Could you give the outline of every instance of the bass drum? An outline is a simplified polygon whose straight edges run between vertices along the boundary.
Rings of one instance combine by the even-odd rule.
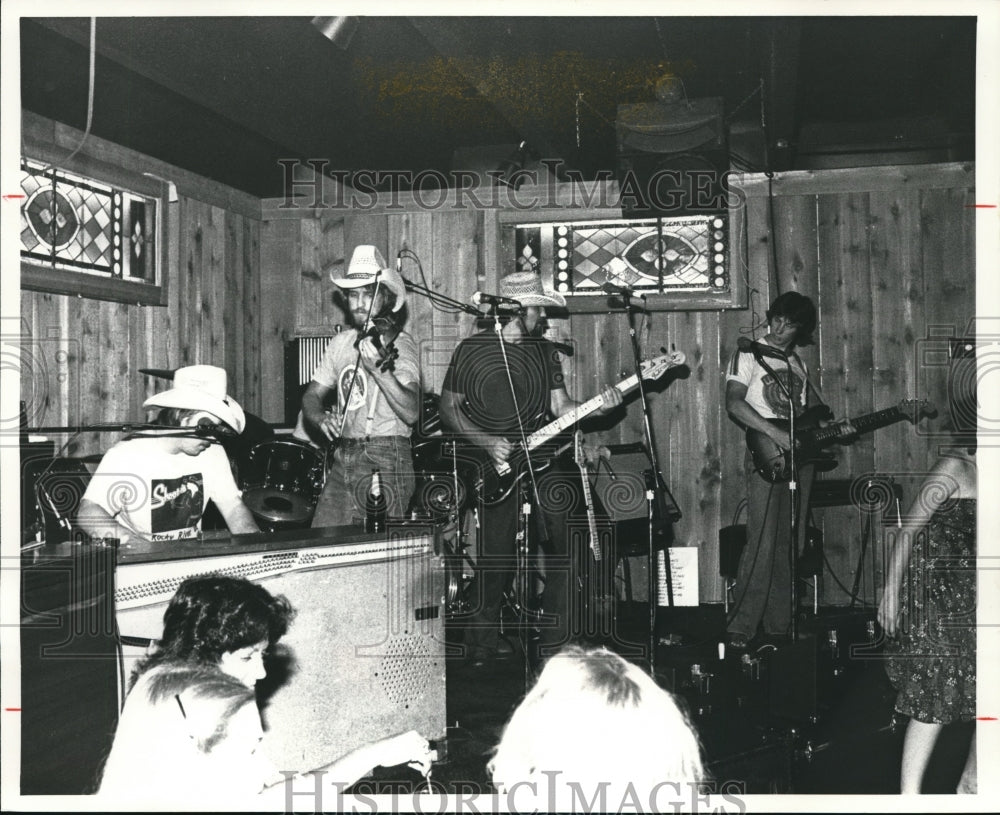
[[[244,504],[248,507],[264,530],[307,528],[311,524],[317,501],[324,485],[325,471],[323,452],[308,444],[293,439],[262,442],[255,446],[248,455],[248,467],[242,484]]]

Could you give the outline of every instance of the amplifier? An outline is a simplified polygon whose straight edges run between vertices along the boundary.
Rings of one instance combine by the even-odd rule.
[[[181,581],[190,576],[216,572],[244,577],[288,598],[297,613],[289,631],[267,658],[268,677],[256,685],[265,725],[263,749],[280,770],[307,770],[324,764],[365,743],[414,728],[429,739],[443,738],[446,726],[445,705],[444,567],[435,550],[434,529],[426,526],[391,529],[388,536],[349,535],[330,538],[331,530],[308,530],[239,536],[201,544],[202,554],[182,543],[181,552],[121,558],[115,595],[119,631],[126,640],[159,638],[165,607]],[[127,676],[143,650],[125,645]]]

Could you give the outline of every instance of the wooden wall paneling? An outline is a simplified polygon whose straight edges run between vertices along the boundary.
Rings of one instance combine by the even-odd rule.
[[[284,343],[293,336],[296,323],[296,298],[291,296],[288,272],[289,259],[299,258],[301,235],[299,222],[294,220],[277,220],[263,223],[261,228],[260,245],[260,321],[259,366],[260,417],[269,422],[284,423]]]
[[[285,271],[290,286],[294,286],[297,298],[296,321],[297,326],[314,328],[321,325],[325,311],[323,302],[326,297],[332,296],[332,292],[324,285],[320,262],[320,246],[322,234],[322,224],[318,217],[301,219],[300,223],[301,234],[300,256],[297,263],[291,262]]]
[[[430,212],[409,212],[399,215],[388,216],[388,245],[391,253],[386,261],[395,266],[397,254],[405,249],[417,257],[408,255],[401,259],[401,275],[419,285],[425,285],[433,289],[440,286],[440,281],[451,273],[449,268],[438,268],[433,251],[433,220]],[[437,358],[435,354],[438,315],[427,297],[415,292],[409,292],[407,299],[407,316],[405,330],[412,335],[417,345],[421,376],[421,387],[423,392],[439,393],[443,370],[437,376],[433,370]],[[441,352],[450,358],[450,347],[446,346]]]
[[[102,360],[101,333],[101,312],[102,302],[85,298],[69,298],[69,327],[77,326],[75,333],[81,339],[80,368],[80,402],[78,416],[71,418],[71,422],[90,425],[104,420],[106,400],[102,396],[102,369],[107,360]],[[66,456],[82,456],[102,451],[101,434],[86,430],[70,443],[66,450]]]
[[[480,278],[479,267],[480,255],[479,244],[482,240],[483,219],[481,213],[472,210],[462,211],[441,210],[432,214],[430,243],[433,261],[431,284],[434,289],[451,298],[464,303],[470,303],[470,297],[477,290]],[[423,375],[425,383],[433,392],[440,393],[442,383],[454,349],[460,341],[476,331],[475,318],[471,315],[435,312],[432,350],[422,361],[426,366]]]
[[[242,355],[243,351],[244,288],[243,269],[245,245],[243,227],[244,219],[232,213],[223,212],[224,266],[221,308],[225,341],[220,363],[226,370],[229,380],[229,393],[248,411],[250,406],[244,404]]]
[[[344,322],[343,312],[334,302],[335,287],[329,274],[334,270],[344,271],[346,262],[345,252],[344,215],[329,213],[321,217],[318,251],[318,265],[321,287],[317,298],[320,311],[317,317],[318,325],[328,327]]]
[[[504,253],[504,248],[500,239],[500,211],[496,209],[485,209],[481,211],[482,233],[482,242],[480,247],[476,289],[490,292],[497,291],[499,278],[505,268],[506,257]]]
[[[715,313],[692,312],[675,314],[672,319],[678,327],[677,333],[686,338],[689,375],[683,379],[671,379],[668,387],[656,394],[656,431],[662,466],[668,486],[683,514],[675,529],[678,544],[699,547],[700,596],[709,603],[722,600],[718,571],[718,530],[720,526],[721,496],[720,422],[719,355],[719,323]]]
[[[203,251],[202,217],[204,205],[191,199],[186,199],[182,206],[181,247],[181,268],[179,276],[178,349],[177,367],[194,364],[200,362],[202,353],[201,319]]]
[[[99,311],[100,351],[100,385],[102,421],[129,420],[131,416],[128,411],[132,401],[131,393],[138,388],[138,371],[130,366],[130,327],[129,312],[139,308],[121,303],[103,302]]]
[[[67,400],[62,396],[79,380],[75,373],[76,356],[68,357],[67,378],[60,383],[57,358],[61,351],[71,352],[65,319],[60,313],[60,307],[66,299],[57,295],[22,290],[20,296],[21,323],[19,332],[4,330],[4,345],[20,343],[20,400],[25,403],[26,419],[29,427],[64,425],[67,421]]]
[[[811,298],[816,303],[819,299],[819,289],[816,223],[816,196],[812,195],[778,196],[774,202],[774,238],[778,259],[778,293],[793,290]]]
[[[925,331],[923,318],[925,307],[923,271],[920,259],[919,213],[920,190],[904,189],[897,191],[879,191],[871,193],[872,238],[871,243],[873,323],[872,328],[874,410],[879,410],[909,398],[931,398],[922,393],[916,372],[918,339]],[[907,473],[926,467],[926,441],[912,424],[904,422],[878,431],[874,439],[874,471],[881,473]]]
[[[262,226],[260,222],[243,218],[242,230],[245,249],[242,256],[241,278],[243,282],[242,315],[243,340],[241,348],[240,363],[242,367],[241,386],[240,392],[245,401],[240,404],[258,416],[263,416],[261,369],[262,317],[261,308],[261,242]]]
[[[203,298],[201,308],[202,331],[204,345],[200,362],[225,367],[226,357],[226,344],[230,337],[229,333],[230,325],[226,318],[226,258],[225,211],[218,207],[212,206],[205,209],[206,219],[203,228]]]
[[[676,330],[677,322],[665,313],[635,315],[635,324],[641,356],[645,358],[657,355],[659,346],[665,342],[675,342],[678,349],[687,354],[690,340],[683,330]],[[608,358],[614,360],[618,370],[608,371],[609,378],[619,380],[634,373],[634,357],[631,345],[627,315],[619,310],[607,315],[607,325],[597,325],[597,333],[609,344]],[[644,422],[639,398],[633,393],[628,399],[628,413],[614,429],[621,443],[645,442]],[[662,392],[666,377],[657,383],[650,383],[650,409],[653,414],[660,409],[657,392]],[[658,449],[663,450],[667,440],[656,435]],[[654,336],[663,338],[662,342],[655,341]],[[658,429],[654,423],[654,436]],[[666,468],[666,461],[662,461],[661,465]]]
[[[868,227],[868,193],[821,196],[819,202],[820,260],[822,278],[819,333],[821,361],[832,360],[831,364],[822,366],[821,385],[823,396],[838,418],[872,411],[872,358],[871,353],[872,311]],[[824,550],[828,567],[842,584],[852,587],[860,543],[856,509],[849,507],[832,507],[823,511]],[[833,478],[851,478],[873,471],[874,451],[872,434],[862,436],[850,446],[834,447],[840,465],[827,476]],[[845,602],[843,590],[832,580],[824,580],[827,601]]]
[[[922,243],[921,250],[924,272],[925,298],[928,305],[925,338],[934,338],[930,344],[937,345],[947,336],[961,336],[970,330],[970,322],[975,315],[975,267],[974,210],[965,205],[975,203],[970,189],[948,189],[923,190],[920,213]],[[949,444],[946,432],[951,420],[951,411],[947,396],[948,386],[948,367],[920,359],[918,374],[926,383],[925,388],[939,404],[939,416],[932,427],[933,433],[929,438],[927,466],[931,466],[936,459],[939,446]]]
[[[175,368],[180,366],[182,340],[181,333],[184,323],[182,318],[181,297],[185,265],[182,260],[182,248],[186,231],[186,222],[183,216],[187,203],[187,198],[168,204],[170,208],[167,261],[167,309],[157,309],[157,324],[162,330],[162,337],[146,336],[146,342],[150,352],[147,359],[157,362],[150,367]],[[152,377],[144,376],[142,385],[144,392],[142,397],[147,398],[158,390],[159,383]],[[159,347],[150,344],[159,342]]]
[[[759,308],[761,320],[766,309],[777,293],[774,283],[774,262],[772,248],[773,237],[770,210],[766,198],[755,199],[751,198],[746,201],[748,215],[747,232],[747,258],[751,283],[758,281],[758,285],[752,285],[748,293],[751,310]]]

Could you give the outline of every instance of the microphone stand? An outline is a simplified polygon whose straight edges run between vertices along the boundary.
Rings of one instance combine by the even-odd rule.
[[[458,311],[482,317],[482,313],[475,307],[454,299],[439,292],[417,283],[401,275],[400,275],[407,290],[424,296],[434,304],[442,306]]]
[[[652,482],[646,485],[648,540],[649,649],[649,673],[655,677],[656,632],[655,626],[658,603],[657,592],[658,584],[654,577],[655,552],[654,539],[654,518],[656,489],[660,491],[660,496],[668,496],[674,509],[672,513],[661,512],[663,522],[678,520],[682,515],[668,489],[660,469],[656,446],[654,441],[648,401],[641,366],[642,362],[631,299],[631,290],[623,286],[620,293],[627,318],[635,371],[642,412],[646,451],[651,466]],[[669,560],[669,542],[664,555],[668,607],[672,610],[674,606],[672,578]]]
[[[530,483],[530,492],[526,495],[523,487],[518,487],[521,502],[520,521],[522,538],[516,554],[514,583],[516,602],[519,586],[521,590],[521,602],[526,604],[528,589],[528,562],[532,513],[532,498],[539,515],[539,528],[548,537],[547,523],[541,514],[542,506],[538,492],[533,463],[529,452],[527,435],[522,418],[502,332],[503,328],[498,310],[493,311],[494,331],[498,340],[511,395],[513,409],[517,422],[520,442]],[[525,639],[524,683],[527,689],[531,674],[530,643]],[[543,556],[545,550],[540,550]]]
[[[764,354],[755,347],[753,353],[756,360],[772,377],[778,384],[789,405],[789,479],[788,483],[789,497],[789,527],[790,533],[789,558],[790,587],[789,600],[791,611],[790,633],[793,645],[797,640],[797,626],[798,588],[797,566],[799,514],[797,504],[799,497],[797,478],[798,472],[797,467],[795,437],[796,413],[793,394],[791,390],[768,363],[764,361]],[[792,369],[786,353],[785,359],[788,370]]]

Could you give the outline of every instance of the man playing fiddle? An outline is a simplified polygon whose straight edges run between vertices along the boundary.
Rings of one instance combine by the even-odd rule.
[[[411,428],[419,416],[419,369],[416,342],[400,325],[406,300],[405,284],[397,271],[388,267],[378,249],[370,245],[356,246],[345,276],[330,275],[333,282],[346,295],[347,315],[353,327],[336,335],[329,344],[303,396],[302,411],[305,428],[315,440],[335,443],[334,457],[313,518],[312,527],[344,525],[364,516],[365,499],[373,469],[379,468],[390,517],[403,515],[415,487],[410,442]],[[336,395],[336,403],[330,411],[324,407],[332,390]]]

